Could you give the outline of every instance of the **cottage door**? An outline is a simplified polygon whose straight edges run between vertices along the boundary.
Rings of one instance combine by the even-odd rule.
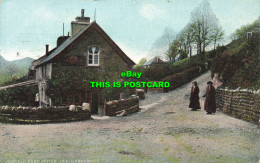
[[[74,94],[70,93],[72,94],[67,94],[67,104],[72,105],[80,105],[81,103],[81,94]]]
[[[98,114],[98,93],[94,92],[92,94],[92,101],[91,110],[91,114]]]

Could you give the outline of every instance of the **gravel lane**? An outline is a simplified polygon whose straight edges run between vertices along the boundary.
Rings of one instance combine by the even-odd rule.
[[[241,120],[230,117],[218,112],[214,115],[207,115],[203,109],[193,112],[188,108],[189,94],[191,84],[189,83],[173,91],[166,93],[148,93],[145,100],[140,101],[140,112],[124,117],[96,117],[92,120],[77,122],[52,124],[24,125],[0,124],[0,162],[19,162],[16,160],[38,161],[43,160],[51,162],[129,162],[219,162],[258,162],[260,155],[260,132],[256,125],[251,124]],[[206,83],[210,78],[210,73],[208,72],[196,79],[201,90],[200,97],[205,93]],[[202,107],[204,99],[202,97],[200,100]]]

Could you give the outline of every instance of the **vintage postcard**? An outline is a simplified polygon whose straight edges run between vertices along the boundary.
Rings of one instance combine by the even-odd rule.
[[[114,163],[153,162],[157,163],[178,162],[206,163],[210,162],[227,163],[257,163],[260,159],[260,14],[260,0],[254,0],[55,0],[0,0],[0,163]]]

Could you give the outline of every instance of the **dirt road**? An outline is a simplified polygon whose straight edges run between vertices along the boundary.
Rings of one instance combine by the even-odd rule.
[[[214,115],[208,115],[202,110],[193,112],[188,109],[188,97],[190,89],[190,83],[176,90],[166,93],[148,93],[146,99],[140,102],[141,111],[126,117],[97,117],[93,120],[77,122],[56,124],[24,125],[0,124],[0,162],[6,162],[16,160],[27,160],[36,162],[42,160],[53,162],[57,161],[66,162],[162,162],[253,162],[257,162],[260,158],[260,129],[255,125],[230,117],[218,112]],[[196,79],[201,90],[200,97],[205,93],[206,81],[210,79],[210,74],[207,73]],[[203,98],[201,98],[201,105],[203,106]]]

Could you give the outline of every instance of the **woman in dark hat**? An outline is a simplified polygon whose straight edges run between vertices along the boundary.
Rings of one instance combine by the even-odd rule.
[[[189,108],[192,108],[192,111],[197,111],[195,110],[200,109],[199,94],[200,91],[196,81],[193,81],[192,84],[190,96],[190,99]]]
[[[209,81],[207,83],[208,85],[206,89],[206,97],[204,105],[204,109],[206,110],[207,114],[211,114],[216,112],[216,108],[215,95],[215,88],[213,86],[213,82]]]

